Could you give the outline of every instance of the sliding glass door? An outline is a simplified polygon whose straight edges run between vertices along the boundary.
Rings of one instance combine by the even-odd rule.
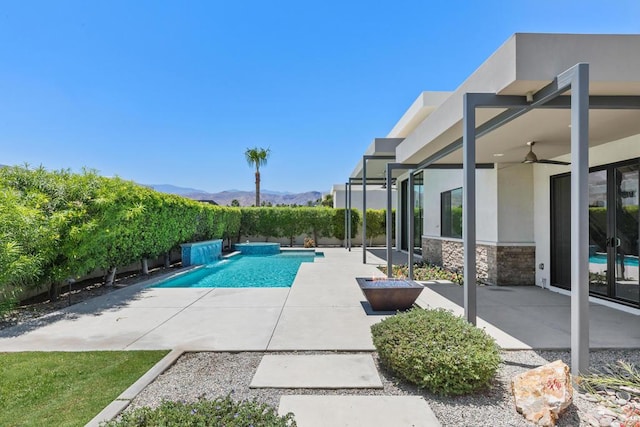
[[[640,306],[640,277],[638,263],[640,222],[639,217],[640,161],[634,160],[615,164],[593,168],[589,175],[589,285],[591,294],[618,301],[635,306]],[[551,254],[552,258],[551,275],[552,284],[570,290],[570,175],[566,174],[551,178],[552,201]]]

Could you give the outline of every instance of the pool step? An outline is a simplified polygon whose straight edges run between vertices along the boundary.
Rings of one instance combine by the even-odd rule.
[[[264,355],[250,384],[250,388],[327,389],[354,388],[372,388],[379,389],[383,387],[374,362],[372,356],[368,354],[322,354],[318,355]]]

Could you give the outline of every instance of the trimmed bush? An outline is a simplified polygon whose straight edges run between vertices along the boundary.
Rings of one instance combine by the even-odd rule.
[[[400,313],[372,326],[373,341],[383,365],[401,378],[420,387],[441,395],[460,395],[474,392],[489,386],[497,371],[500,361],[499,349],[494,340],[482,330],[473,326],[463,319],[444,309],[428,310],[415,308],[404,313]]]
[[[124,413],[116,420],[102,425],[107,427],[179,426],[183,427],[196,426],[225,426],[230,427],[263,426],[267,427],[296,426],[292,413],[279,417],[274,407],[253,401],[236,402],[228,396],[224,398],[219,397],[214,400],[202,400],[192,403],[166,401],[153,410],[147,407],[139,408],[133,411]]]

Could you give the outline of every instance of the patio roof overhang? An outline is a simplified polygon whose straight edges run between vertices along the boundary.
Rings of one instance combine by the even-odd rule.
[[[352,182],[361,182],[366,169],[366,178],[383,180],[385,179],[386,163],[394,159],[397,146],[403,141],[403,138],[375,138],[368,147],[363,156],[359,161],[349,177]],[[365,158],[366,160],[366,167],[365,166]]]
[[[536,94],[549,85],[557,76],[577,63],[588,62],[590,67],[590,80],[589,147],[640,133],[640,111],[635,97],[640,96],[640,35],[597,35],[529,34],[514,34],[454,92],[438,107],[416,125],[396,149],[396,161],[403,163],[431,164],[444,163],[451,164],[462,163],[463,105],[464,94],[477,92],[520,97],[525,101],[524,105],[507,108],[482,108],[476,113],[477,138],[476,159],[477,163],[520,163],[528,151],[527,142],[536,141],[535,151],[539,158],[553,159],[570,153],[570,112],[568,108],[570,91],[549,103],[538,105],[535,109],[527,108]],[[510,114],[515,109],[521,109],[523,114],[501,123],[500,118]],[[617,98],[613,109],[612,96]],[[483,133],[483,126],[492,131]],[[409,120],[403,117],[398,123]]]

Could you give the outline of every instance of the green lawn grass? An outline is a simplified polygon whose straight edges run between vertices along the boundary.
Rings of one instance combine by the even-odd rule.
[[[165,355],[168,351],[102,351],[98,352],[34,352],[0,353],[0,422],[0,426],[83,426]]]

